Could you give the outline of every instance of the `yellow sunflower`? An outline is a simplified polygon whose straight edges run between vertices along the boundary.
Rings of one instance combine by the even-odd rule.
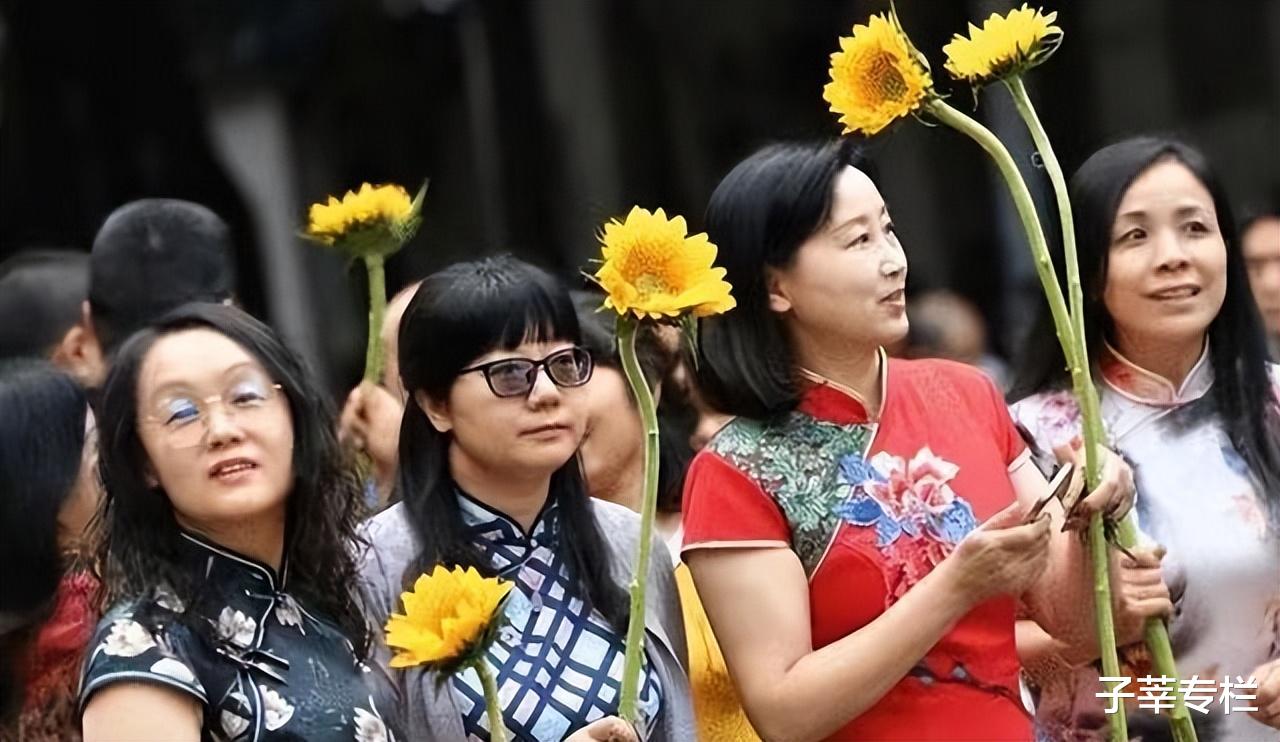
[[[845,133],[856,132],[869,136],[877,133],[894,121],[917,110],[932,94],[932,83],[927,69],[920,61],[906,36],[896,24],[882,13],[871,17],[866,25],[854,25],[851,36],[839,38],[840,50],[831,55],[830,82],[824,86],[823,95],[832,112],[839,114]]]
[[[400,651],[390,660],[390,667],[401,668],[428,663],[445,672],[476,657],[488,646],[499,623],[495,618],[504,599],[513,584],[493,578],[483,578],[473,567],[448,569],[438,564],[430,575],[424,574],[417,578],[412,591],[402,593],[405,614],[392,614],[385,627],[387,646]]]
[[[1025,3],[1021,8],[1012,10],[1005,16],[994,13],[979,28],[969,23],[969,38],[958,34],[942,49],[948,58],[944,66],[954,78],[976,84],[984,84],[1012,73],[1019,73],[1038,65],[1050,56],[1062,41],[1062,30],[1053,24],[1057,15],[1056,11],[1045,14],[1039,8],[1032,10]]]
[[[306,236],[324,244],[337,246],[347,252],[360,255],[371,252],[385,255],[394,252],[410,237],[417,226],[422,194],[412,200],[404,188],[394,184],[374,186],[364,182],[357,192],[348,191],[341,200],[330,196],[326,203],[317,203],[310,206]]]
[[[713,266],[718,251],[704,232],[689,236],[685,220],[679,216],[668,219],[662,208],[652,212],[637,206],[632,209],[623,222],[613,220],[606,224],[601,235],[603,263],[593,278],[606,292],[605,306],[623,315],[632,311],[637,318],[677,317],[687,312],[699,317],[722,313],[735,307],[730,284],[724,280],[725,269]]]

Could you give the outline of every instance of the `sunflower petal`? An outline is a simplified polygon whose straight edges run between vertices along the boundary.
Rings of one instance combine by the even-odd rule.
[[[1038,8],[1033,10],[1025,4],[1003,16],[993,12],[980,29],[970,22],[968,38],[957,34],[943,49],[947,59],[944,68],[954,77],[979,86],[1015,73],[1019,74],[1042,63],[1059,47],[1063,36],[1062,29],[1053,24],[1057,17],[1056,11],[1045,14]]]
[[[713,266],[718,251],[705,234],[688,235],[687,222],[679,214],[669,217],[661,207],[652,212],[635,205],[621,223],[615,219],[605,224],[601,232],[603,262],[593,277],[606,293],[604,307],[622,314],[633,313],[636,317],[659,319],[678,316],[691,311],[702,316],[728,311],[723,297],[730,296],[731,286],[724,280],[725,270]]]
[[[484,639],[493,636],[492,628],[501,617],[500,606],[512,585],[494,578],[486,578],[473,568],[447,568],[438,564],[430,574],[423,574],[416,579],[412,590],[402,594],[404,613],[392,613],[385,627],[387,645],[398,651],[389,664],[393,667],[409,667],[424,664],[439,667],[448,667],[485,648]]]
[[[876,134],[893,122],[918,110],[932,94],[932,83],[927,70],[921,63],[905,35],[882,13],[871,17],[866,25],[855,25],[850,36],[839,39],[840,50],[831,55],[829,72],[830,82],[823,87],[823,97],[830,105],[830,110],[838,115],[846,133]]]

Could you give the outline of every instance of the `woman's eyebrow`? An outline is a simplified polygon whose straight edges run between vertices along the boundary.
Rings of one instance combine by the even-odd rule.
[[[162,378],[153,392],[153,396],[157,396],[163,393],[174,391],[187,391],[192,389],[192,385],[189,380],[180,378]],[[219,384],[224,383],[228,380],[227,377],[233,373],[247,368],[256,370],[258,365],[251,361],[242,361],[227,367],[219,374]]]

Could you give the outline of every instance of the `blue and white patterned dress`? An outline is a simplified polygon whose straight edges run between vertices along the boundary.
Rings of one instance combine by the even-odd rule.
[[[528,537],[512,519],[460,492],[459,507],[470,536],[502,577],[516,585],[505,605],[505,624],[486,658],[495,678],[507,728],[516,739],[554,742],[602,717],[617,714],[624,653],[623,632],[611,629],[600,612],[589,608],[579,596],[582,591],[571,577],[564,556],[567,547],[562,536],[558,506],[551,500],[536,520]],[[480,678],[470,669],[455,675],[451,685],[469,739],[485,742],[490,739]],[[662,692],[657,674],[646,656],[642,689],[639,700],[641,738],[646,739],[660,712]]]

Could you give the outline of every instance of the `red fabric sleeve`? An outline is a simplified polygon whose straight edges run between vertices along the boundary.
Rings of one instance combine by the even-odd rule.
[[[713,452],[704,450],[695,457],[686,476],[683,499],[684,549],[723,547],[765,547],[790,546],[790,530],[787,520],[778,506],[751,478]]]

